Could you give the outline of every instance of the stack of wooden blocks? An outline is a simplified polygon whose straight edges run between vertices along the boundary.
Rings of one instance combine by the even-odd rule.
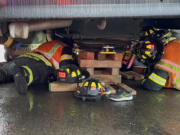
[[[82,68],[86,68],[88,72],[92,75],[96,74],[100,72],[100,69],[102,69],[102,74],[107,74],[109,73],[111,75],[119,75],[119,69],[121,68],[122,64],[122,53],[110,54],[104,54],[92,52],[81,51],[78,58],[80,67]],[[106,72],[103,72],[104,71]]]

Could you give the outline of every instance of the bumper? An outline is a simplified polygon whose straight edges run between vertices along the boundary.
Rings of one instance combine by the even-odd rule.
[[[95,1],[87,2],[91,0],[70,0],[66,3],[62,2],[62,1],[58,3],[57,0],[56,1],[56,3],[48,3],[50,4],[44,3],[38,4],[37,1],[34,3],[18,3],[14,2],[14,4],[12,3],[7,3],[0,9],[1,15],[0,13],[0,18],[33,18],[76,18],[97,17],[176,17],[180,16],[180,2],[171,0],[171,2],[152,2],[146,3],[148,2],[142,2],[145,0],[139,0],[138,4],[134,2],[129,2],[121,0],[113,0],[113,2],[109,2],[106,0],[102,0],[98,1],[98,3]],[[83,2],[81,3],[77,2],[79,1]],[[26,1],[28,0],[23,0]]]

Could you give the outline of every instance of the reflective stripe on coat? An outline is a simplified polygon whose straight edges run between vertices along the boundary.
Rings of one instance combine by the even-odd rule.
[[[61,60],[62,50],[64,46],[63,47],[62,43],[56,40],[54,41],[48,42],[43,44],[39,47],[33,51],[31,52],[34,53],[39,53],[45,56],[52,64],[55,69],[59,69],[59,64]]]
[[[157,68],[167,71],[169,74],[169,78],[166,83],[165,87],[170,88],[175,88],[179,90],[180,90],[180,52],[179,54],[180,50],[180,40],[175,40],[166,45],[164,50],[164,54],[162,58],[155,66],[155,68]]]

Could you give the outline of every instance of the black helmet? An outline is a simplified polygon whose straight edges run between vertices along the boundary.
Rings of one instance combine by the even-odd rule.
[[[136,49],[134,50],[138,60],[144,64],[146,65],[150,62],[154,61],[156,57],[158,52],[157,50],[157,46],[149,40],[148,39],[144,41],[143,41],[137,45]]]
[[[157,39],[161,41],[163,45],[165,45],[171,41],[176,39],[176,36],[175,38],[171,30],[169,29],[159,29],[151,26],[147,26],[149,27],[146,27],[143,29],[144,33],[144,37],[156,38]]]
[[[159,29],[156,28],[152,26],[147,26],[142,29],[143,33],[143,37],[153,37]]]
[[[80,70],[76,65],[70,64],[71,65],[67,65],[61,66],[58,72],[58,79],[60,82],[67,83],[77,83],[81,82],[82,78],[82,74]]]
[[[103,84],[97,79],[92,78],[87,80],[83,83],[82,87],[78,88],[80,89],[76,91],[74,95],[76,95],[74,96],[83,100],[83,101],[90,100],[97,100],[101,98],[103,94],[104,96],[106,93],[106,89],[104,85],[103,87]]]

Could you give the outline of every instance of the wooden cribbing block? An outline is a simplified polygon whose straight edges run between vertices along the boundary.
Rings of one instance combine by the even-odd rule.
[[[146,69],[148,68],[141,66],[133,66],[133,71],[140,74],[144,74]]]
[[[119,75],[119,68],[112,68],[112,75]]]
[[[133,71],[129,71],[129,74],[133,75],[134,80],[140,80],[144,79],[144,75],[139,74]]]
[[[77,84],[76,83],[72,84],[61,83],[57,81],[55,82],[53,82],[49,84],[49,91],[54,92],[62,92],[75,91],[77,87]],[[81,83],[80,86],[82,85]]]
[[[104,54],[98,53],[97,55],[97,59],[100,60],[109,60],[120,61],[121,63],[123,56],[123,54],[122,53],[110,54]]]
[[[126,73],[128,72],[120,72],[120,74],[121,74],[123,78],[128,79],[133,79],[133,75],[131,74]]]
[[[115,55],[114,53],[113,60],[118,61],[122,61],[123,55],[122,53],[116,53]]]
[[[102,82],[106,84],[116,84],[121,83],[121,75],[94,75],[90,77],[95,78],[96,78]]]
[[[121,66],[121,62],[117,61],[109,60],[85,60],[81,59],[80,62],[80,67],[84,67],[89,68],[89,67],[100,68],[115,68],[113,67],[117,68],[120,68]]]
[[[78,59],[85,59],[90,60],[94,60],[95,54],[94,52],[82,51],[80,51],[78,57]]]
[[[96,75],[112,75],[112,69],[110,68],[95,68],[94,70],[94,74],[90,74],[93,75],[95,74]]]
[[[111,86],[109,85],[104,85],[110,90],[111,94],[116,94],[117,90]]]
[[[117,84],[117,85],[119,88],[128,92],[131,92],[133,96],[136,95],[137,95],[137,94],[136,90],[135,90],[131,88],[125,84],[121,83]]]
[[[106,60],[106,55],[104,54],[98,53],[97,55],[97,59],[100,60]]]
[[[83,59],[90,60],[94,60],[95,56],[95,53],[93,52],[84,51],[80,51],[78,57],[78,63],[80,63],[80,60]]]
[[[120,72],[120,74],[121,74],[123,78],[129,79],[140,80],[144,79],[144,75],[142,75],[132,71],[128,71],[126,72]]]

